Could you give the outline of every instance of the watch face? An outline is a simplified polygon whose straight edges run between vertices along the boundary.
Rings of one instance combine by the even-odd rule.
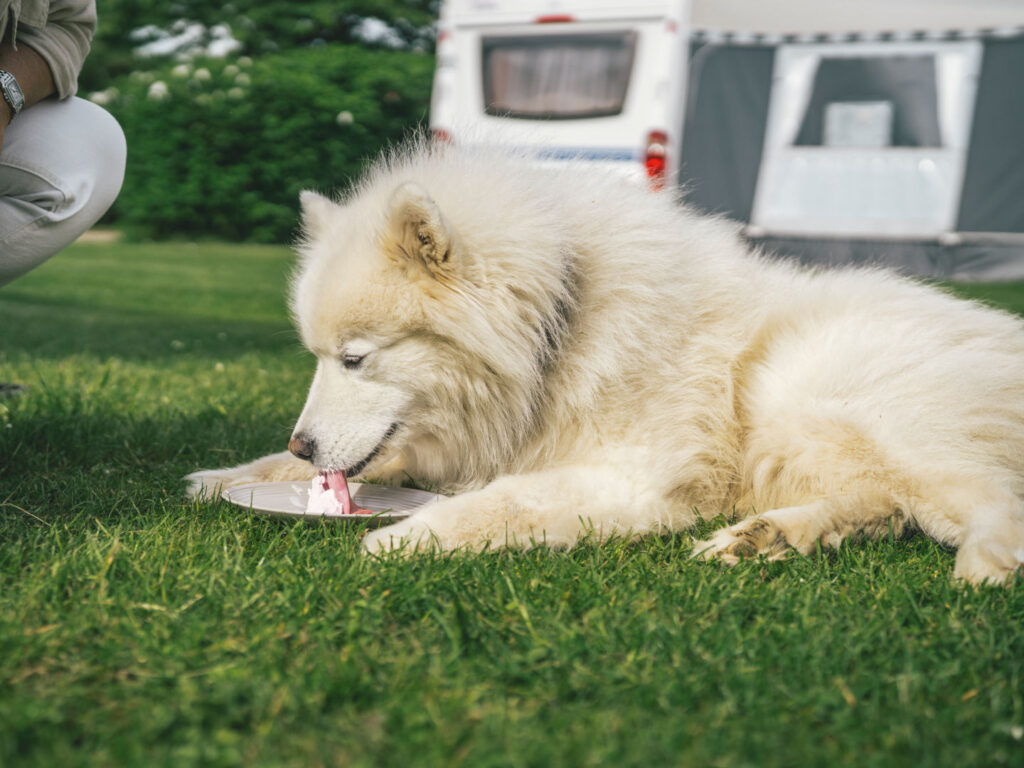
[[[24,104],[24,96],[14,76],[5,71],[0,71],[0,88],[2,91],[4,99],[9,105],[13,113],[16,114],[21,110]]]

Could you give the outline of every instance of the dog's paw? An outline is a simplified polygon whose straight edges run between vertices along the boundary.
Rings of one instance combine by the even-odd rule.
[[[255,462],[237,467],[208,470],[199,470],[188,475],[184,478],[188,484],[186,493],[189,499],[196,500],[212,500],[218,498],[224,490],[237,486],[253,483],[270,482],[275,481],[277,477],[261,471],[254,471]]]
[[[1024,577],[1024,540],[1010,536],[1005,539],[986,538],[967,541],[959,548],[955,562],[954,575],[972,584],[1006,584],[1014,577]]]
[[[367,534],[363,541],[364,551],[369,554],[382,554],[397,552],[407,555],[419,552],[443,549],[440,541],[432,529],[423,521],[414,516],[395,524],[377,529]]]
[[[772,560],[782,559],[790,549],[785,535],[773,521],[763,516],[757,516],[717,531],[707,540],[695,542],[691,557],[704,560],[718,559],[730,565],[736,565],[741,559],[763,555]]]
[[[212,500],[219,497],[223,489],[229,487],[234,484],[229,470],[201,470],[189,474],[184,479],[188,483],[186,494],[188,499],[198,501]]]
[[[707,561],[717,559],[727,564],[732,565],[738,563],[741,557],[753,556],[756,552],[753,546],[733,534],[728,527],[717,531],[708,539],[694,542],[691,558]]]

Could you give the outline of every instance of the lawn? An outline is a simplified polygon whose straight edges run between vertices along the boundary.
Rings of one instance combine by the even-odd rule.
[[[184,501],[182,476],[193,469],[233,463],[284,448],[314,366],[290,330],[282,289],[291,262],[285,249],[239,245],[76,245],[37,271],[0,290],[0,379],[28,385],[24,395],[0,401],[0,764],[7,766],[143,765],[630,766],[1024,766],[1024,586],[972,589],[951,581],[953,555],[923,537],[873,543],[779,563],[746,562],[735,568],[690,562],[688,534],[645,541],[588,543],[567,554],[543,551],[376,561],[360,556],[358,529],[261,518],[222,502],[196,505]],[[1024,312],[1024,285],[974,286],[958,290]]]

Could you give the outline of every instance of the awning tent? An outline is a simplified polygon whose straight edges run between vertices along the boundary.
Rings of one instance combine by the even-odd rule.
[[[1024,50],[1024,27],[976,30],[775,35],[695,33],[692,40],[680,176],[689,202],[702,210],[726,215],[746,224],[748,238],[767,249],[814,264],[883,263],[920,276],[962,279],[1024,279]]]

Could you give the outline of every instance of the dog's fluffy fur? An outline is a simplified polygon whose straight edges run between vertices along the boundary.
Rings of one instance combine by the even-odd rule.
[[[916,529],[958,550],[955,573],[971,582],[1005,581],[1024,564],[1024,327],[1019,319],[879,270],[810,271],[749,253],[730,222],[697,216],[667,193],[652,193],[579,166],[549,171],[509,155],[415,145],[384,158],[340,204],[309,192],[303,195],[305,237],[292,290],[292,310],[303,339],[320,363],[296,430],[315,448],[311,464],[280,453],[237,468],[192,474],[193,494],[242,482],[309,479],[318,470],[349,470],[392,484],[408,479],[455,495],[366,538],[369,550],[574,544],[582,534],[639,536],[685,529],[700,516],[737,515],[743,519],[695,546],[694,554],[734,562],[740,556],[808,553],[851,536],[875,537]]]

